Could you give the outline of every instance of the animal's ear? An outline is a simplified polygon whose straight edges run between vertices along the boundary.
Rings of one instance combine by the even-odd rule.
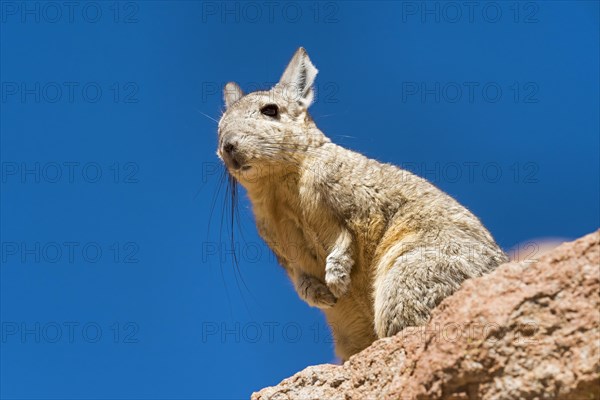
[[[223,95],[226,108],[228,108],[242,97],[243,97],[243,92],[241,88],[234,82],[230,82],[225,85],[223,91]]]
[[[307,109],[312,102],[314,97],[314,91],[312,86],[317,75],[318,71],[312,63],[305,49],[300,47],[296,52],[284,72],[277,86],[281,88],[286,96],[291,101],[296,101]]]

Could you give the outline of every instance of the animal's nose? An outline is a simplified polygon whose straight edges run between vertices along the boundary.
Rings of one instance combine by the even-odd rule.
[[[226,165],[230,168],[239,169],[243,160],[243,156],[240,152],[239,142],[237,138],[230,136],[228,136],[223,138],[221,143],[220,152],[221,157]]]
[[[223,146],[223,151],[228,154],[230,155],[234,152],[236,147],[235,144],[234,144],[230,142],[226,142]]]

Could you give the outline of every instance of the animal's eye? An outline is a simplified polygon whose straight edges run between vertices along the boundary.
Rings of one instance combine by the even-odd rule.
[[[275,104],[268,104],[264,106],[260,109],[261,113],[270,117],[277,117],[278,113],[278,106]]]

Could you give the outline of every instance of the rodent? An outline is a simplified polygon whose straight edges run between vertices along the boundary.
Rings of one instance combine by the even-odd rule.
[[[307,111],[314,98],[313,84],[318,73],[304,48],[298,48],[277,84],[269,90],[244,94],[236,83],[230,82],[224,88],[225,110],[218,124],[218,155],[231,175],[246,189],[255,217],[258,231],[289,275],[299,296],[309,304],[322,309],[332,330],[337,356],[344,360],[368,346],[376,339],[393,335],[409,326],[418,326],[427,322],[431,311],[439,302],[457,290],[463,281],[489,272],[508,259],[478,218],[452,198],[424,179],[393,165],[379,162],[335,144],[319,130]]]

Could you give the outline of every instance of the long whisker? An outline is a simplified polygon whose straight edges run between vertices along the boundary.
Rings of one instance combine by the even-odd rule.
[[[237,255],[235,239],[235,233],[234,235],[236,224],[241,233],[241,227],[239,223],[238,189],[237,182],[234,177],[228,174],[229,181],[230,195],[231,200],[230,205],[231,209],[229,210],[230,222],[230,231],[231,249],[235,280],[246,310],[252,319],[252,313],[248,305],[240,284],[240,282],[256,303],[258,303],[246,283],[241,272]]]
[[[217,187],[213,192],[211,203],[209,218],[207,229],[207,237],[209,237],[211,224],[212,222],[214,211],[216,204],[217,199],[221,191],[227,173],[222,166],[218,182]],[[198,194],[201,191],[199,190]]]
[[[218,124],[219,121],[212,117],[199,110],[196,111],[201,114],[207,118],[213,121]]]
[[[211,226],[213,219],[216,202],[221,192],[222,186],[223,188],[224,179],[227,173],[223,167],[215,188],[213,188],[213,193],[211,203],[209,218],[207,226],[206,243],[210,242],[209,237],[210,239]],[[221,264],[219,261],[220,278],[224,289],[230,315],[233,317],[233,309],[231,299]],[[212,272],[212,262],[207,263]],[[219,245],[221,241],[221,232],[219,235],[219,241],[217,244]],[[199,192],[202,190],[201,188]]]

